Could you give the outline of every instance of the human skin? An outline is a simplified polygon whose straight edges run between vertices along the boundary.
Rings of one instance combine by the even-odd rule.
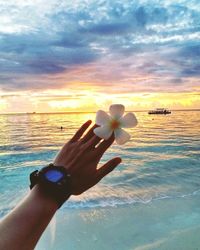
[[[54,165],[60,166],[64,166],[71,175],[71,195],[79,195],[98,183],[99,181],[109,173],[121,162],[121,158],[117,157],[112,159],[99,168],[98,164],[102,156],[105,152],[112,144],[114,142],[114,138],[113,134],[108,140],[102,140],[93,133],[93,130],[98,126],[96,124],[86,132],[92,122],[89,120],[81,126],[79,130],[75,134],[62,148],[58,153],[54,161]],[[45,229],[58,209],[58,205],[54,199],[44,194],[37,184],[18,205],[4,218],[0,221],[0,250],[10,249],[15,250],[30,250],[34,248]]]

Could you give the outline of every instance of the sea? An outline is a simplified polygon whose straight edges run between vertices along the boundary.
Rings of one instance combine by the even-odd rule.
[[[114,157],[118,156],[122,157],[122,163],[96,186],[79,196],[73,196],[61,207],[41,238],[35,250],[113,250],[200,250],[200,118],[200,111],[173,111],[168,115],[150,115],[146,112],[135,112],[138,122],[138,126],[127,130],[131,135],[131,140],[124,145],[120,146],[114,143],[102,158],[100,164],[104,163]],[[32,171],[40,168],[52,162],[59,150],[73,135],[82,123],[90,119],[95,121],[95,113],[66,113],[44,114],[35,113],[31,114],[12,114],[0,115],[0,217],[4,216],[14,208],[18,203],[29,191],[29,175]]]

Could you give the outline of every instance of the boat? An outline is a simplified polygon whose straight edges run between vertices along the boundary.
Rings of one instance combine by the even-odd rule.
[[[26,112],[26,114],[36,114],[36,112]]]
[[[166,115],[167,114],[171,114],[171,111],[167,109],[162,108],[158,108],[154,110],[151,110],[147,113],[150,114],[162,114]]]

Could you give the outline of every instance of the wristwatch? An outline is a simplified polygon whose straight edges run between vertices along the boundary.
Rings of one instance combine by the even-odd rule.
[[[35,185],[39,185],[40,189],[49,197],[56,201],[59,207],[68,199],[71,194],[71,176],[63,166],[56,166],[52,164],[49,164],[49,165],[45,167],[38,171],[39,170],[33,171],[30,175],[30,189],[32,189]]]

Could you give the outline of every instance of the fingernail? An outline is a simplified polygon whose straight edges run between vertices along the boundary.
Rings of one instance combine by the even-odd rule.
[[[120,158],[116,158],[116,163],[119,163],[117,164],[121,163],[122,159]]]

